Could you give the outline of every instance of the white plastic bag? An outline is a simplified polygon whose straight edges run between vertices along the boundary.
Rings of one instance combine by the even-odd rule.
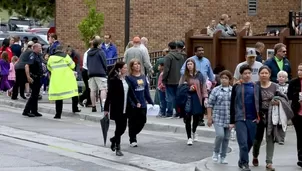
[[[159,113],[160,109],[159,105],[156,105],[152,106],[151,104],[147,104],[147,115],[150,116],[157,116]]]

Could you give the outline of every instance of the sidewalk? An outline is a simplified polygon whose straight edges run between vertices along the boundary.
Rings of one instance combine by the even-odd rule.
[[[183,119],[174,119],[162,118],[158,118],[154,116],[148,116],[146,126],[145,124],[144,130],[164,132],[168,132],[184,134],[186,133],[184,124]],[[62,115],[64,120],[64,117],[75,117],[80,119],[87,120],[95,122],[99,122],[103,115],[103,113],[99,112],[101,108],[97,108],[98,112],[92,113],[91,108],[87,108],[79,106],[82,112],[76,114],[72,113],[71,99],[67,99],[69,100],[64,100],[63,111]],[[20,109],[24,109],[27,100],[20,99],[16,100],[12,100],[4,94],[0,94],[0,105],[9,106]],[[38,111],[42,113],[46,113],[55,115],[55,106],[54,102],[48,101],[47,95],[43,95],[43,99],[39,101],[39,107]],[[213,138],[215,137],[215,131],[212,126],[211,128],[207,127],[208,126],[202,127],[199,126],[197,129],[197,134],[202,137],[206,137]],[[110,124],[114,124],[113,120]],[[23,112],[20,110],[20,114]]]
[[[281,145],[275,144],[275,149],[273,159],[273,165],[277,171],[301,171],[301,168],[300,168],[296,165],[297,161],[296,142],[296,138],[295,131],[293,127],[289,127],[287,131],[286,136],[285,145]],[[203,163],[198,163],[198,168],[203,171],[203,170],[214,171],[235,171],[240,170],[237,165],[239,157],[239,149],[237,148],[227,155],[227,159],[229,163],[228,165],[224,165],[216,163],[214,163],[210,157],[202,162]],[[260,150],[259,161],[259,167],[253,167],[252,164],[252,151],[251,149],[250,156],[250,167],[252,171],[264,171],[265,169],[266,145],[263,145]]]

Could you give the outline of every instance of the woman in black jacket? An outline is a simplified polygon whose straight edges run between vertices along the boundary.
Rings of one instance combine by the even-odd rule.
[[[288,91],[287,94],[288,98],[291,102],[291,104],[292,110],[294,114],[294,119],[293,117],[292,122],[294,126],[296,131],[297,143],[298,160],[297,165],[301,167],[302,167],[302,95],[302,91],[301,87],[302,83],[302,62],[298,67],[298,78],[292,79],[289,83]]]
[[[111,142],[111,150],[114,151],[116,150],[116,156],[123,156],[123,153],[121,152],[120,145],[121,137],[125,131],[127,124],[127,113],[129,113],[129,109],[133,105],[140,107],[140,104],[136,98],[133,91],[126,80],[125,77],[127,73],[127,65],[123,62],[117,62],[109,74],[108,79],[108,90],[107,97],[105,103],[104,114],[107,115],[110,111],[110,119],[115,121],[116,126],[114,138],[113,136],[110,140]],[[132,102],[137,104],[131,104]]]

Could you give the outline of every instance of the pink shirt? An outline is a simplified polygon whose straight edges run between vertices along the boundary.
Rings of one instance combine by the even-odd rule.
[[[159,90],[164,91],[165,91],[165,87],[163,83],[162,84],[162,80],[163,72],[161,72],[158,79],[158,85],[157,86]]]
[[[15,72],[14,65],[11,61],[10,66],[8,78],[8,80],[12,80],[15,81],[16,75],[15,77]]]

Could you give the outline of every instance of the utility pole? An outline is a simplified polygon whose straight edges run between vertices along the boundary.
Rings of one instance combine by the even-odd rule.
[[[130,33],[130,0],[125,0],[125,23],[124,28],[125,28],[124,32],[125,30],[124,43],[124,47],[126,47],[129,41]]]

